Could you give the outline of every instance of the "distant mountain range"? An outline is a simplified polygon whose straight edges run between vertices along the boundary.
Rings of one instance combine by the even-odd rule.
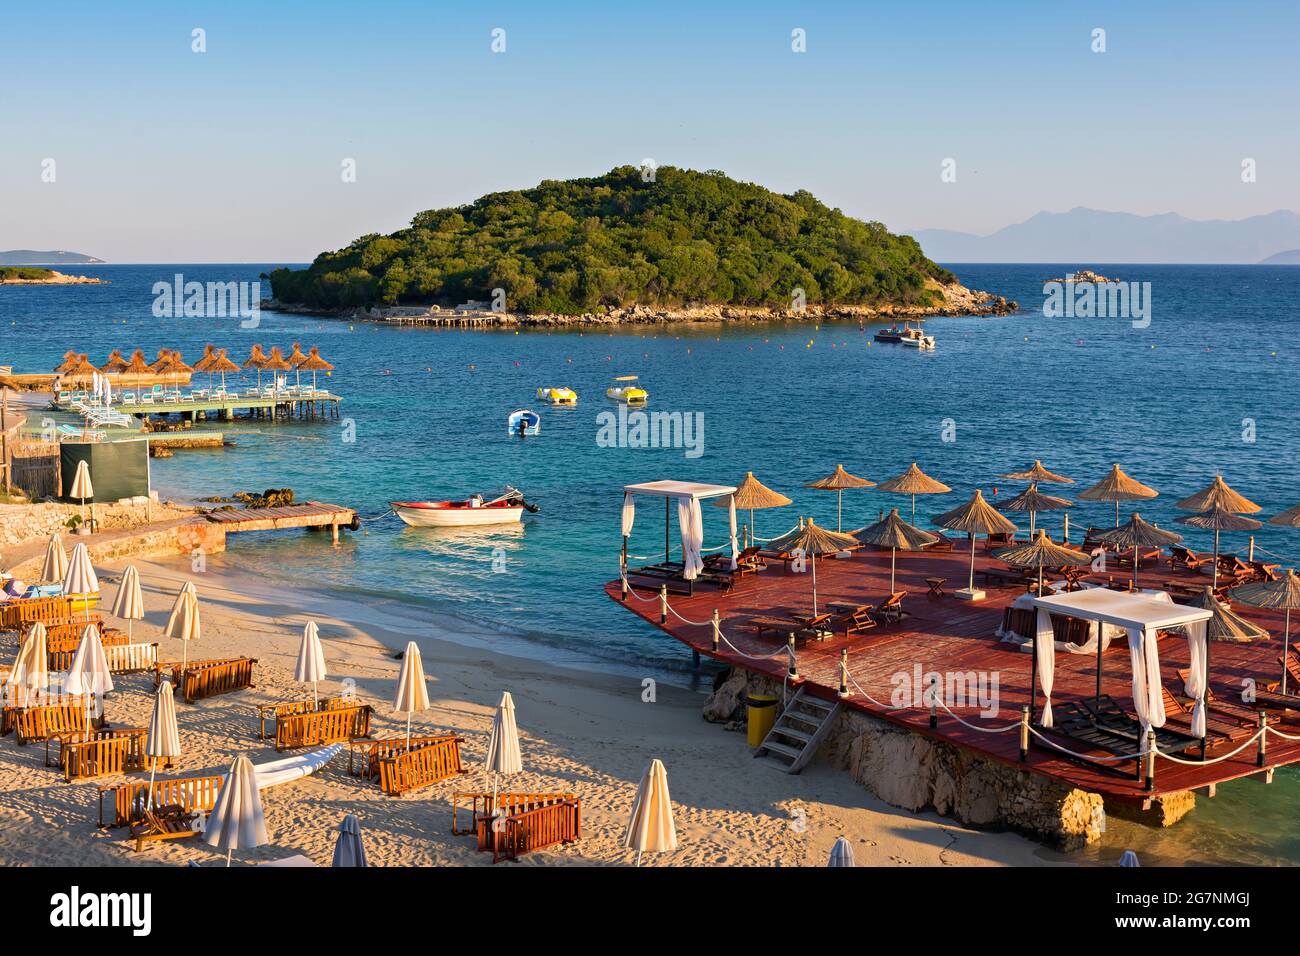
[[[986,236],[940,229],[922,229],[911,233],[929,259],[939,262],[1157,263],[1221,264],[1244,263],[1300,264],[1300,216],[1288,209],[1237,220],[1193,220],[1173,213],[1145,216],[1077,207],[1065,213],[1043,212]]]
[[[59,265],[104,263],[102,259],[78,253],[63,251],[8,250],[0,252],[0,265]]]

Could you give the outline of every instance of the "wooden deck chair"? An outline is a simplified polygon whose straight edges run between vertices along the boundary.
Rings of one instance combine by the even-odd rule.
[[[130,827],[130,838],[135,841],[135,852],[143,851],[145,842],[189,838],[200,836],[202,831],[196,830],[194,824],[198,815],[177,804],[143,810],[143,819]]]
[[[908,591],[898,591],[891,594],[888,599],[879,606],[875,611],[871,612],[877,622],[886,624],[893,623],[901,623],[902,619],[911,613],[903,609],[903,601]]]

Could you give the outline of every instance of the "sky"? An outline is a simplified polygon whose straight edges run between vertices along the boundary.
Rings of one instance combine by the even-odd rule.
[[[419,210],[464,204],[487,192],[532,186],[543,179],[595,175],[641,161],[715,170],[786,193],[802,188],[851,215],[883,222],[896,232],[940,227],[984,234],[1042,211],[1085,206],[1147,214],[1175,211],[1193,218],[1237,218],[1300,206],[1300,5],[1292,3],[859,2],[851,3],[650,3],[220,2],[36,3],[5,0],[0,15],[0,248],[69,249],[117,262],[302,262],[364,234],[401,229]],[[1244,159],[1255,161],[1256,181],[1241,182]],[[804,30],[806,52],[792,50],[794,30]],[[944,160],[955,160],[956,181],[943,181]],[[493,30],[504,30],[505,51],[493,52]],[[355,161],[355,182],[343,182],[344,161]],[[202,30],[207,52],[193,52],[195,29]],[[1094,52],[1097,29],[1104,30],[1105,52]]]

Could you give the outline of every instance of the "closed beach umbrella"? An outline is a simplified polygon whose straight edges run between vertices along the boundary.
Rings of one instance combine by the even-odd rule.
[[[1119,861],[1118,866],[1127,868],[1140,867],[1140,862],[1136,853],[1131,850],[1125,850]]]
[[[395,712],[407,714],[407,750],[410,746],[412,713],[429,708],[429,700],[420,650],[413,640],[407,645],[397,683],[393,705]]]
[[[623,841],[624,847],[635,851],[638,867],[643,852],[670,852],[678,848],[666,773],[663,763],[657,758],[652,760],[640,784]]]
[[[838,496],[837,511],[837,531],[842,531],[842,498],[843,490],[856,488],[873,487],[875,483],[867,479],[850,474],[843,468],[842,464],[837,464],[836,468],[830,475],[806,484],[805,487],[822,490],[835,490]]]
[[[825,554],[833,554],[858,545],[858,539],[851,535],[823,529],[809,517],[802,526],[771,542],[770,547],[774,550],[801,554],[809,559],[812,569],[812,590],[813,614],[817,614],[816,557]]]
[[[1038,492],[1037,482],[1031,484],[1024,492],[998,505],[998,510],[1006,512],[1021,513],[1029,512],[1030,518],[1029,535],[1034,535],[1036,513],[1040,511],[1062,510],[1071,507],[1073,503],[1067,499]]]
[[[94,497],[94,492],[88,462],[82,458],[78,463],[71,488],[69,493],[71,497],[80,499],[81,517],[83,524],[85,519],[85,499]]]
[[[209,845],[227,852],[227,867],[230,863],[234,849],[251,849],[269,842],[254,767],[247,756],[241,755],[233,763],[230,772],[226,775],[214,806],[206,821],[203,840]]]
[[[748,471],[733,496],[736,509],[750,511],[750,520],[748,532],[751,541],[756,539],[754,520],[754,511],[764,509],[784,506],[791,504],[791,499],[769,488],[754,477],[752,471]],[[731,506],[725,496],[713,499],[712,504],[716,507],[726,508]]]
[[[115,600],[111,610],[113,616],[128,621],[128,643],[132,638],[131,628],[134,620],[144,620],[144,611],[142,593],[138,570],[132,565],[125,568]]]
[[[1286,574],[1277,580],[1247,584],[1233,589],[1229,593],[1232,598],[1248,605],[1268,609],[1280,609],[1285,611],[1284,651],[1283,660],[1289,655],[1289,636],[1291,611],[1300,607],[1300,579],[1293,569],[1287,569]],[[1287,693],[1288,669],[1283,665],[1282,676],[1282,692]]]
[[[56,532],[51,537],[47,547],[41,577],[42,583],[49,583],[62,582],[67,572],[68,566],[68,556],[59,536]]]
[[[335,366],[319,356],[319,347],[313,346],[304,361],[300,363],[299,368],[303,370],[308,370],[312,372],[312,385],[313,393],[316,389],[316,372],[321,371],[331,372]]]
[[[45,625],[39,621],[32,624],[20,646],[5,686],[5,702],[25,707],[32,696],[48,692],[49,679],[47,649],[47,634]]]
[[[165,637],[181,640],[183,644],[183,657],[182,670],[188,663],[188,642],[201,639],[201,626],[196,587],[188,580],[182,587],[174,603],[163,631]]]
[[[99,709],[99,702],[104,694],[112,690],[114,686],[103,648],[98,626],[87,623],[72,659],[64,686],[65,692],[74,695],[86,695],[86,727],[89,731],[92,703],[93,699],[97,716]]]
[[[317,682],[324,679],[327,675],[325,659],[319,638],[316,622],[308,620],[304,628],[293,678],[300,683],[311,683],[313,688],[313,702],[317,701]]]
[[[150,783],[146,805],[153,806],[153,787],[158,759],[174,759],[181,755],[181,750],[172,685],[169,680],[161,680],[154,699],[146,742],[146,755],[154,759],[150,765]]]
[[[485,767],[493,774],[493,809],[495,813],[498,774],[509,775],[520,772],[522,768],[521,754],[513,701],[509,692],[504,692],[496,709],[489,741]]]
[[[1074,479],[1054,473],[1045,468],[1039,460],[1035,460],[1031,468],[1026,471],[1006,473],[1000,476],[1005,479],[1030,481],[1036,483],[1042,482],[1057,483],[1074,483]]]
[[[1216,475],[1211,484],[1201,491],[1180,501],[1175,506],[1182,510],[1197,512],[1204,512],[1218,507],[1229,512],[1243,514],[1253,514],[1262,510],[1260,506],[1241,495],[1227,485],[1220,475]]]
[[[899,548],[906,550],[919,550],[938,540],[939,536],[909,524],[901,519],[897,508],[893,508],[884,520],[853,533],[855,539],[863,544],[891,548],[891,565],[890,594],[895,592],[895,576],[896,554]]]
[[[911,517],[912,525],[916,520],[916,495],[921,494],[941,494],[951,492],[950,487],[924,473],[914,461],[902,475],[877,484],[877,490],[892,493],[910,495],[912,500]]]
[[[345,816],[339,827],[331,867],[367,867],[367,862],[360,823],[356,815],[350,813]]]
[[[1132,585],[1133,590],[1137,589],[1138,558],[1140,549],[1152,547],[1158,548],[1178,543],[1184,539],[1177,533],[1162,529],[1142,519],[1139,513],[1134,512],[1129,522],[1122,526],[1099,534],[1097,539],[1104,544],[1114,547],[1117,551],[1129,548],[1134,550]]]
[[[1110,473],[1099,482],[1078,494],[1079,500],[1098,501],[1112,501],[1115,505],[1115,527],[1119,528],[1119,502],[1124,501],[1145,499],[1157,497],[1158,492],[1125,474],[1118,464],[1114,464]]]
[[[88,550],[85,543],[78,543],[74,549],[63,582],[63,593],[65,597],[82,596],[87,621],[89,621],[90,596],[99,592],[98,580],[90,560]]]
[[[995,557],[1015,567],[1037,568],[1038,574],[1039,595],[1043,592],[1043,569],[1070,566],[1088,566],[1092,563],[1089,555],[1051,542],[1040,528],[1032,541],[1026,544],[1000,549],[994,552]]]
[[[836,841],[829,855],[827,866],[831,868],[846,867],[855,867],[853,848],[845,837],[841,836]]]
[[[1176,518],[1177,522],[1200,529],[1213,530],[1214,534],[1212,586],[1217,588],[1218,566],[1220,535],[1221,531],[1238,531],[1255,530],[1262,527],[1262,522],[1227,510],[1220,504],[1216,502],[1212,507],[1200,513]]]
[[[981,489],[977,489],[971,499],[964,504],[933,519],[933,523],[945,528],[969,534],[971,547],[969,580],[966,593],[969,598],[975,595],[973,580],[974,573],[976,536],[980,533],[1003,533],[1012,534],[1017,530],[1017,526],[991,506],[983,497]]]

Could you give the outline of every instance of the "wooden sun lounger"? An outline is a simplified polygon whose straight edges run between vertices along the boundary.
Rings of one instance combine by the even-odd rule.
[[[462,768],[458,737],[453,736],[444,740],[429,742],[400,751],[379,761],[380,787],[387,796],[399,796],[467,772]]]
[[[197,814],[180,806],[171,805],[142,810],[142,820],[131,825],[130,838],[134,840],[136,852],[142,852],[145,842],[190,838],[200,836],[200,832],[193,827]]]
[[[955,544],[951,539],[941,534],[937,534],[937,540],[928,544],[923,546],[922,550],[936,552],[950,552],[954,550]]]
[[[1138,749],[1130,739],[1101,726],[1077,704],[1070,701],[1053,705],[1053,728],[1041,728],[1044,732],[1104,753],[1116,757],[1135,754]],[[1115,761],[1097,761],[1084,756],[1078,757],[1049,747],[1048,752],[1056,757],[1120,776],[1130,776]],[[1142,775],[1142,762],[1140,756],[1133,756],[1134,769],[1131,775],[1133,779],[1140,780]]]
[[[1213,559],[1212,555],[1201,555],[1185,547],[1176,545],[1171,547],[1168,562],[1170,569],[1182,568],[1189,571],[1194,571],[1211,563]]]
[[[581,838],[581,800],[575,797],[561,801],[545,804],[493,819],[482,819],[477,822],[479,848],[483,850],[492,849],[494,864],[503,860],[514,860],[524,853],[545,849],[555,845],[575,842]]]
[[[904,591],[899,591],[891,594],[888,599],[875,610],[871,612],[873,617],[880,623],[901,623],[904,617],[909,616],[910,612],[903,610],[903,601],[908,592]]]
[[[1142,728],[1139,719],[1123,708],[1109,694],[1103,694],[1096,700],[1085,698],[1078,703],[1098,724],[1111,733],[1132,741],[1136,748],[1142,745]],[[1167,753],[1181,754],[1193,748],[1200,749],[1201,739],[1166,726],[1159,728],[1150,728],[1155,737],[1157,750]]]
[[[1206,746],[1211,748],[1249,738],[1256,730],[1255,722],[1247,722],[1218,716],[1211,711],[1207,701],[1206,714]],[[1195,702],[1181,698],[1171,692],[1168,687],[1161,687],[1166,713],[1166,726],[1190,735]]]
[[[821,614],[800,619],[771,617],[759,617],[750,619],[745,625],[757,631],[757,636],[761,638],[766,632],[771,631],[778,635],[782,640],[787,640],[792,636],[797,640],[824,640],[832,634],[825,626],[832,616],[829,612]]]
[[[13,720],[17,745],[22,746],[34,741],[42,741],[55,734],[83,729],[86,724],[86,702],[84,698],[70,698],[61,703],[35,706],[15,709]],[[103,716],[91,719],[91,727],[103,727],[105,723]]]
[[[153,782],[153,806],[179,805],[190,811],[209,812],[214,806],[224,780],[224,775],[203,776],[166,779],[158,779]],[[142,820],[150,785],[148,781],[131,781],[98,788],[99,808],[98,824],[100,828],[125,826]],[[104,815],[104,799],[107,794],[112,800],[113,815],[106,824]]]
[[[252,673],[258,659],[242,657],[241,658],[192,661],[184,665],[180,662],[159,662],[155,665],[154,682],[156,687],[160,684],[164,671],[169,671],[173,686],[179,690],[186,703],[192,704],[197,700],[254,687]]]
[[[380,774],[379,765],[382,760],[393,756],[407,749],[407,737],[374,739],[353,739],[349,745],[349,773],[354,776],[362,776],[372,780],[378,780]],[[435,735],[412,735],[409,741],[411,748],[431,743],[455,740],[459,742],[460,738],[454,734],[439,734]]]
[[[20,598],[0,604],[0,629],[11,630],[20,630],[27,624],[40,622],[48,625],[73,620],[73,600],[61,595],[52,597],[36,598]]]
[[[258,739],[267,739],[266,723],[269,718],[272,722],[272,736],[274,736],[276,722],[281,718],[302,714],[343,708],[356,705],[356,698],[332,696],[315,700],[305,700],[277,703],[260,704],[256,706],[259,723]]]
[[[83,732],[64,733],[47,739],[47,766],[49,762],[49,744],[52,738],[58,742],[57,760],[64,773],[65,782],[147,769],[150,759],[144,753],[148,732],[147,728],[117,728],[92,732],[88,739]]]
[[[992,587],[1000,586],[1023,587],[1028,581],[1036,581],[1037,577],[1036,573],[1032,575],[1028,574],[1023,570],[992,567],[977,570],[977,576],[981,578],[986,585]]]
[[[855,634],[877,627],[879,622],[871,615],[875,607],[870,604],[853,605],[849,604],[831,604],[835,609],[827,623],[832,632],[842,633],[846,639]]]
[[[275,747],[276,751],[347,741],[353,738],[369,736],[369,731],[372,709],[370,705],[353,705],[334,709],[285,716],[276,720],[275,733]]]
[[[704,560],[705,570],[715,573],[739,576],[757,572],[766,568],[766,564],[760,555],[761,550],[760,546],[750,546],[740,551],[737,556],[737,568],[733,571],[730,567],[730,555],[726,553],[709,555]]]
[[[46,626],[47,651],[51,651],[62,642],[70,642],[74,647],[80,641],[86,627],[91,624],[99,631],[101,642],[106,646],[112,643],[126,643],[128,639],[124,631],[105,627],[101,615],[91,615],[89,622],[84,619]]]
[[[105,647],[105,657],[111,673],[120,674],[154,671],[157,663],[158,643],[125,643]]]
[[[1207,711],[1243,722],[1258,726],[1259,715],[1264,709],[1262,705],[1256,706],[1230,699],[1217,697],[1211,687],[1207,687],[1206,693]],[[1176,671],[1179,680],[1185,684],[1190,671],[1184,668]],[[1275,714],[1265,714],[1266,723],[1272,724],[1277,723],[1280,718]]]
[[[489,819],[499,812],[507,816],[522,813],[541,806],[578,799],[573,793],[516,793],[500,792],[494,795],[489,792],[457,792],[452,795],[453,813],[453,833],[457,835],[478,834],[480,838],[479,851],[490,848],[483,841],[479,825],[481,821]],[[469,809],[472,813],[468,830],[459,828],[457,815],[461,808]]]

